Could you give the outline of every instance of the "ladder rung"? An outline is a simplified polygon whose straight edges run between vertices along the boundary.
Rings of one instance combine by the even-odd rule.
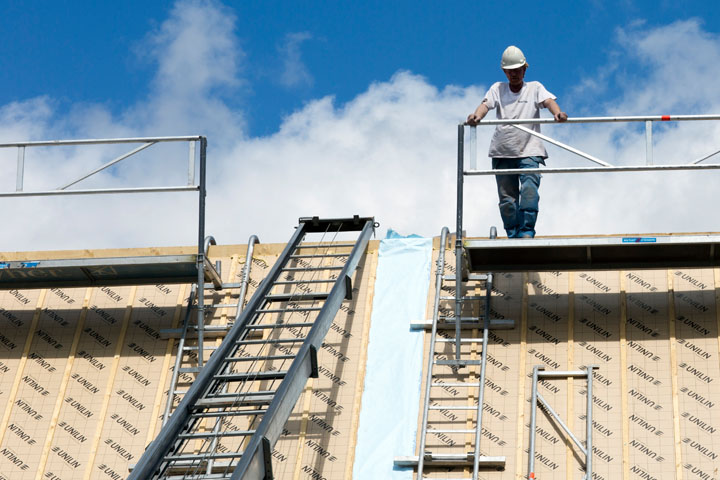
[[[200,368],[198,367],[180,367],[178,370],[179,373],[198,373],[200,372]]]
[[[312,293],[307,293],[273,294],[269,294],[264,297],[268,300],[275,302],[303,301],[325,300],[329,296],[329,292],[310,292]]]
[[[486,296],[464,296],[459,298],[462,301],[475,301],[484,300]],[[442,296],[441,295],[440,300],[450,300],[455,301],[457,297],[451,296]]]
[[[224,360],[226,362],[233,362],[256,361],[261,361],[282,360],[293,359],[297,356],[293,355],[270,355],[268,356],[261,356],[239,357],[231,357]]]
[[[429,410],[456,410],[475,411],[477,410],[477,406],[462,406],[440,405],[435,405],[433,406],[428,406]]]
[[[336,253],[330,254],[327,253],[323,254],[298,254],[290,255],[290,259],[303,258],[343,258],[349,257],[349,253]]]
[[[281,270],[285,271],[313,271],[336,270],[342,270],[345,266],[326,266],[322,267],[286,267]]]
[[[427,429],[426,431],[429,433],[447,433],[451,434],[470,433],[474,433],[477,431],[474,429],[456,429],[458,430],[450,429]]]
[[[506,461],[504,456],[493,457],[485,456],[474,457],[473,453],[461,454],[434,454],[426,452],[423,456],[425,465],[436,467],[448,467],[471,466],[476,462],[480,468],[493,468],[501,470],[505,468]],[[419,459],[416,455],[411,457],[396,457],[394,460],[394,465],[400,467],[417,467]],[[469,478],[461,479],[459,478],[449,477],[445,480],[469,480]]]
[[[179,434],[177,438],[186,439],[194,439],[217,438],[228,437],[249,436],[255,433],[256,430],[241,430],[239,431],[227,431],[213,432],[189,433]]]
[[[291,314],[297,312],[301,312],[320,311],[323,307],[297,307],[299,308],[277,309],[260,309],[256,311],[258,314],[271,313],[289,313]]]
[[[195,454],[191,454],[171,455],[163,457],[164,461],[172,462],[177,461],[191,461],[196,460],[203,461],[221,459],[225,459],[240,458],[243,454],[243,452],[228,452],[226,453],[215,453],[211,454],[205,453]]]
[[[232,473],[234,470],[234,466],[230,467],[216,467],[217,463],[213,463],[213,467],[228,473],[222,473],[202,474],[198,473],[173,475],[173,474],[162,476],[163,480],[230,480]],[[194,463],[193,468],[196,468],[198,465]]]
[[[484,316],[481,316],[477,317],[460,317],[460,321],[463,322],[471,322],[478,323],[484,319]],[[438,320],[442,320],[448,323],[456,323],[456,318],[458,317],[450,316],[438,316]]]
[[[281,339],[265,339],[249,340],[245,340],[237,341],[235,345],[247,345],[270,344],[277,344],[296,343],[300,343],[304,342],[305,338],[283,338]]]
[[[321,245],[317,244],[313,245],[299,245],[295,248],[297,249],[304,248],[332,248],[353,247],[356,245],[353,243],[340,243],[336,244],[332,243],[327,243],[329,244]]]
[[[212,408],[235,407],[247,406],[268,405],[272,402],[274,395],[269,395],[261,396],[257,395],[246,398],[241,394],[238,397],[232,398],[223,397],[219,398],[204,398],[200,399],[195,403],[194,407],[201,408]]]
[[[316,280],[291,280],[277,281],[272,284],[275,285],[284,285],[305,284],[312,284],[329,283],[333,283],[337,282],[337,279],[320,279]]]
[[[223,283],[222,286],[222,290],[230,288],[238,288],[242,287],[242,282],[235,282],[233,283],[229,282],[227,283]],[[212,285],[214,284],[209,284]]]
[[[284,378],[288,371],[268,371],[266,372],[257,372],[235,373],[219,374],[214,376],[213,378],[230,382],[237,381],[244,381],[248,380],[253,381],[280,379]]]
[[[231,304],[206,304],[205,306],[206,310],[208,308],[218,309],[227,308],[235,308],[238,306],[236,302]],[[197,305],[193,305],[193,309],[197,309],[198,307]]]
[[[487,275],[485,274],[469,274],[468,278],[466,279],[469,281],[486,281],[487,279]],[[445,275],[442,277],[444,281],[445,280],[451,281],[455,281],[456,279],[455,275]]]
[[[198,346],[190,345],[192,346],[183,346],[183,350],[186,351],[198,351]],[[212,345],[203,345],[203,350],[216,350],[218,346]]]
[[[469,387],[467,388],[474,387],[478,387],[481,385],[477,382],[467,383],[457,382],[453,382],[455,383],[432,383],[431,386],[434,387]]]
[[[310,327],[315,324],[312,322],[305,322],[301,323],[281,323],[271,324],[249,325],[246,327],[248,330],[267,329],[277,329],[294,327],[295,328],[299,328]]]
[[[451,359],[449,360],[435,360],[434,363],[435,365],[456,366],[482,365],[481,360],[457,360]]]
[[[162,480],[209,480],[214,479],[223,480],[230,479],[237,462],[217,461],[210,462],[200,461],[176,461],[168,465]],[[209,465],[213,473],[205,473]],[[130,471],[135,468],[131,466]],[[203,471],[203,473],[197,473],[195,472]]]
[[[483,342],[483,338],[461,338],[459,343],[481,343]],[[455,343],[457,339],[453,338],[448,339],[446,338],[438,338],[437,340],[436,338],[436,343]]]
[[[247,415],[252,416],[263,415],[267,413],[267,409],[257,409],[253,410],[235,410],[231,411],[211,412],[196,412],[191,414],[190,417],[203,418],[210,418],[223,417],[238,416]]]

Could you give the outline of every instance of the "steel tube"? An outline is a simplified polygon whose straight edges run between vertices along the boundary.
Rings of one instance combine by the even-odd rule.
[[[469,165],[472,170],[477,169],[477,128],[473,126],[470,130],[469,141],[469,150],[470,160]]]
[[[475,437],[474,454],[475,459],[472,479],[477,480],[479,473],[479,464],[478,460],[480,455],[480,443],[482,436],[482,423],[484,400],[484,393],[486,376],[487,356],[489,332],[490,314],[490,305],[493,283],[493,273],[487,273],[486,288],[486,296],[484,308],[484,315],[483,336],[481,358],[480,384],[479,388]],[[461,324],[458,320],[457,325]]]
[[[81,195],[104,194],[131,193],[155,193],[178,192],[188,192],[199,191],[198,186],[179,186],[175,187],[148,187],[126,188],[93,189],[77,190],[56,190],[32,192],[0,192],[0,198],[13,197],[53,196],[62,195]]]
[[[698,159],[690,163],[692,164],[698,164],[709,158],[710,158],[720,153],[720,150],[718,150],[708,155],[701,157]]]
[[[628,166],[592,167],[571,167],[543,168],[533,169],[531,173],[543,173],[547,174],[558,173],[584,173],[601,172],[605,173],[625,171],[635,172],[652,171],[693,170],[703,170],[720,169],[720,164],[683,164],[681,165],[650,165]],[[487,170],[465,171],[464,174],[470,176],[509,175],[518,175],[518,169],[498,169],[496,170]]]
[[[462,231],[463,206],[464,158],[464,126],[458,125],[458,162],[457,179],[456,228],[455,251],[456,258],[455,261],[456,268],[455,275],[456,279],[455,284],[455,318],[460,320],[462,311],[462,261],[463,245],[462,240],[463,236]],[[460,360],[460,322],[456,320],[456,360]]]
[[[238,300],[236,314],[236,319],[242,311],[249,281],[250,272],[255,244],[260,243],[259,238],[255,235],[251,235],[248,241],[248,245],[246,255],[246,261],[242,271],[241,285],[241,289]]]
[[[198,141],[205,137],[198,135],[193,136],[177,136],[155,137],[136,137],[109,139],[88,139],[66,140],[25,141],[21,142],[0,143],[0,148],[17,147],[31,147],[54,146],[92,145],[105,144],[139,143],[156,142],[169,142]]]
[[[602,123],[625,122],[665,121],[692,121],[715,120],[720,120],[720,115],[653,115],[651,116],[625,116],[603,117],[572,117],[567,119],[564,123]],[[491,120],[484,120],[478,123],[477,126],[488,125],[551,124],[558,123],[553,118],[542,118],[538,119],[513,119]],[[468,125],[468,124],[462,122],[461,126]]]
[[[189,144],[188,173],[188,185],[194,185],[195,181],[195,158],[196,142],[191,141]]]
[[[104,165],[77,179],[69,183],[64,186],[58,188],[58,190],[64,190],[69,187],[103,170],[108,168],[113,165],[153,145],[158,142],[150,142],[142,145],[112,160]]]
[[[569,146],[540,133],[524,127],[517,125],[510,125],[513,127],[550,143],[577,155],[587,159],[595,163],[605,166],[609,167],[613,165],[611,165],[591,155]]]
[[[592,416],[593,394],[593,371],[596,367],[592,365],[588,365],[586,368],[587,380],[587,396],[586,429],[586,480],[592,480],[592,457],[593,453],[592,446]]]
[[[534,479],[535,438],[536,434],[537,406],[537,395],[538,371],[544,367],[534,366],[533,369],[532,390],[531,399],[531,413],[530,424],[528,458],[528,472],[527,479]]]
[[[17,161],[16,184],[16,192],[22,192],[23,188],[24,178],[24,165],[25,147],[23,146],[19,146],[17,154]]]
[[[205,212],[206,190],[206,155],[207,141],[205,137],[201,137],[200,142],[200,171],[198,205],[198,286],[204,285],[204,259],[206,255],[205,246]],[[204,321],[205,315],[204,288],[198,288],[197,297],[198,301],[197,316],[197,331],[198,337],[197,341],[198,349],[197,353],[198,357],[198,367],[202,369],[204,362]]]
[[[577,437],[573,434],[569,428],[562,420],[559,416],[538,391],[537,394],[537,400],[544,406],[546,410],[561,427],[570,438],[581,451],[583,454],[588,455],[585,448]]]
[[[440,290],[444,273],[446,244],[449,231],[448,227],[443,227],[441,231],[439,252],[436,267],[435,289],[430,347],[427,365],[423,416],[421,426],[420,444],[418,451],[418,466],[417,475],[420,480],[422,478],[424,469],[424,459],[427,429],[427,422],[430,400],[432,381],[432,368],[434,360],[434,353],[437,330],[438,310],[440,299]],[[458,279],[456,274],[456,284]]]
[[[653,153],[652,130],[652,121],[645,121],[646,137],[646,165],[653,165]]]
[[[557,378],[578,377],[583,377],[587,375],[587,371],[540,371],[538,375],[539,378]]]

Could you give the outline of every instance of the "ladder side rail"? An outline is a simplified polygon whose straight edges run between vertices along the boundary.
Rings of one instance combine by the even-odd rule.
[[[235,480],[244,479],[263,479],[272,478],[271,465],[269,461],[270,451],[281,434],[283,428],[304,388],[308,378],[317,371],[315,351],[320,347],[343,300],[350,297],[351,289],[349,279],[366,250],[370,237],[374,230],[374,220],[367,220],[351,253],[335,284],[329,294],[309,333],[289,369],[286,377],[279,387],[270,406],[252,437],[231,478]]]
[[[176,443],[178,435],[186,424],[191,414],[192,407],[204,393],[213,383],[215,373],[221,369],[228,354],[235,346],[235,342],[242,333],[246,325],[253,317],[272,287],[274,281],[280,274],[282,268],[290,254],[301,241],[305,233],[305,225],[301,223],[266,277],[261,283],[245,309],[237,314],[234,324],[221,344],[205,365],[168,422],[149,445],[128,478],[128,480],[144,480],[150,478],[163,461],[163,457]]]
[[[180,369],[182,362],[186,337],[189,326],[189,321],[192,314],[192,306],[195,300],[197,286],[193,285],[187,304],[185,316],[183,323],[183,331],[178,343],[177,351],[166,404],[162,422],[163,427],[169,419],[174,398],[174,394],[177,384]]]
[[[486,296],[484,308],[484,315],[482,345],[480,374],[478,398],[474,452],[474,466],[472,479],[477,480],[479,473],[479,464],[478,460],[480,456],[480,444],[482,436],[482,422],[484,402],[484,395],[486,375],[488,342],[489,344],[490,306],[493,283],[493,274],[488,272],[486,283]]]
[[[589,365],[586,367],[587,371],[587,389],[586,434],[586,480],[592,480],[592,427],[593,391],[593,377],[594,369],[599,367],[593,365]]]
[[[251,235],[248,242],[245,264],[242,271],[241,288],[237,305],[237,312],[241,312],[244,308],[244,302],[250,278],[250,273],[255,245],[261,242],[256,235]]]
[[[249,282],[255,243],[256,244],[261,242],[256,235],[251,235],[248,241],[245,262],[241,275],[241,289],[237,303],[236,312],[241,312],[244,308],[245,299]],[[209,451],[215,451],[219,440],[218,435],[222,426],[222,422],[217,421],[212,429],[215,435],[212,439],[210,444]],[[206,473],[207,475],[211,474],[213,469],[214,463],[213,459],[207,460]],[[228,384],[224,383],[221,390],[222,393],[227,393],[228,388]],[[225,412],[225,409],[220,410]]]
[[[544,366],[533,366],[532,382],[531,405],[531,411],[529,439],[528,460],[528,473],[526,478],[530,480],[535,479],[534,469],[536,432],[537,410],[537,399],[538,371],[544,369]]]
[[[435,292],[433,306],[433,313],[430,346],[426,371],[426,379],[424,396],[423,413],[421,427],[420,442],[418,452],[418,479],[422,478],[424,467],[424,453],[426,442],[427,426],[432,380],[432,373],[434,361],[434,354],[437,331],[438,313],[440,298],[440,293],[445,266],[445,256],[447,237],[449,231],[448,227],[442,227],[440,239],[440,248],[436,265]],[[456,274],[456,283],[458,278]]]

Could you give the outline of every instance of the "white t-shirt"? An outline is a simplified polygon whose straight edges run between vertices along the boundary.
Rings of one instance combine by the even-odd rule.
[[[498,82],[492,85],[486,94],[483,101],[490,110],[495,109],[498,119],[523,119],[540,118],[540,108],[543,108],[542,102],[548,99],[557,99],[539,82],[533,81],[524,83],[519,93],[515,93],[511,91],[507,82]],[[498,125],[493,136],[489,151],[489,158],[519,158],[533,156],[548,157],[541,139],[508,125]],[[540,133],[540,124],[524,125]]]

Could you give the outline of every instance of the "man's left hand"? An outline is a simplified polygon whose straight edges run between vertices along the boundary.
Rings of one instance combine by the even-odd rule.
[[[554,115],[554,117],[555,121],[560,122],[564,122],[568,119],[568,115],[564,112],[561,111]]]

